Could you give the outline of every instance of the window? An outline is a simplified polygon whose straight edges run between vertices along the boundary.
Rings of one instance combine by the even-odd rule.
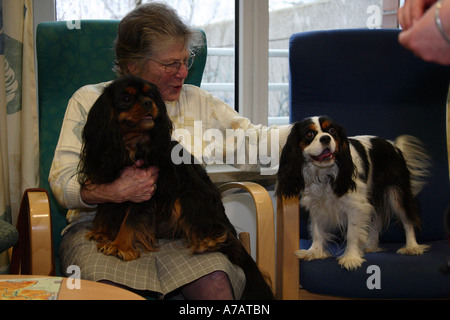
[[[166,0],[164,1],[176,9],[180,15],[189,25],[203,29],[206,33],[208,44],[208,58],[203,78],[202,87],[207,91],[211,92],[234,108],[234,94],[235,62],[234,53],[235,41],[234,23],[235,15],[234,0]],[[57,20],[100,19],[122,19],[125,15],[139,4],[151,2],[150,0],[56,0],[56,10]]]
[[[169,4],[176,8],[181,16],[191,25],[202,28],[206,32],[208,41],[208,60],[203,79],[202,87],[216,95],[233,107],[239,104],[239,111],[255,123],[272,124],[288,123],[289,107],[288,81],[289,77],[288,55],[289,37],[294,33],[313,30],[345,28],[368,28],[397,27],[396,12],[403,0],[233,0],[164,0]],[[152,0],[56,0],[56,8],[57,20],[98,19],[120,19],[139,3],[148,2]],[[239,12],[240,43],[236,43],[235,20],[236,12]],[[239,75],[236,71],[235,46],[239,46]],[[239,101],[235,101],[235,90],[239,90]],[[239,88],[235,88],[235,83],[239,83]]]
[[[268,109],[269,123],[288,123],[289,109],[289,95],[288,91],[289,71],[288,59],[289,39],[292,34],[307,31],[331,29],[397,27],[396,12],[399,6],[398,0],[349,0],[345,1],[339,0],[269,0],[269,105]]]

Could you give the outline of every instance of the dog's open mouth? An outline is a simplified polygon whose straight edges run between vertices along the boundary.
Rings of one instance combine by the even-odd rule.
[[[145,116],[142,121],[153,121],[153,115],[151,114],[149,114]]]
[[[311,157],[313,160],[321,163],[321,162],[333,159],[334,157],[334,155],[329,148],[327,148],[323,150],[323,151],[320,155],[316,156],[311,156]]]
[[[146,115],[141,121],[140,124],[139,124],[142,129],[147,130],[152,129],[154,125],[154,120],[153,116],[149,114],[150,115]]]

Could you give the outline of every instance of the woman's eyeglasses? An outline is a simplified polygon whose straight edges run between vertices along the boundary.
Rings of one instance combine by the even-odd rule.
[[[164,63],[154,59],[150,58],[147,58],[150,60],[160,64],[161,65],[165,67],[165,72],[168,73],[174,73],[172,74],[178,73],[182,65],[188,70],[191,68],[194,62],[195,54],[191,52],[190,51],[189,55],[186,60],[180,61],[176,61],[169,63]]]

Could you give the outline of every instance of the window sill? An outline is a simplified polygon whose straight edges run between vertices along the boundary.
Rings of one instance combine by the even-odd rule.
[[[219,165],[215,164],[206,167],[207,172],[213,182],[218,185],[230,182],[243,181],[248,181],[257,183],[265,187],[268,186],[276,184],[276,174],[270,175],[263,175],[259,172],[242,171],[236,168],[229,165],[223,164]]]

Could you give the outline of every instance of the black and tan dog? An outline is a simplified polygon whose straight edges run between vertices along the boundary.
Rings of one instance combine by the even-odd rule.
[[[116,256],[124,260],[132,260],[138,258],[142,251],[148,252],[158,250],[158,238],[183,239],[192,254],[216,251],[224,253],[231,262],[241,267],[246,275],[246,287],[244,291],[244,299],[272,299],[273,294],[256,264],[236,237],[236,231],[225,214],[220,192],[211,181],[203,167],[195,163],[175,165],[171,158],[172,150],[178,143],[171,140],[172,126],[164,103],[156,86],[139,78],[128,76],[117,79],[106,88],[91,109],[83,133],[83,146],[79,171],[81,185],[110,183],[118,178],[124,168],[134,165],[138,161],[143,163],[141,167],[155,166],[159,168],[158,186],[151,200],[141,203],[107,203],[99,205],[89,238],[98,242],[97,247],[104,254]]]

